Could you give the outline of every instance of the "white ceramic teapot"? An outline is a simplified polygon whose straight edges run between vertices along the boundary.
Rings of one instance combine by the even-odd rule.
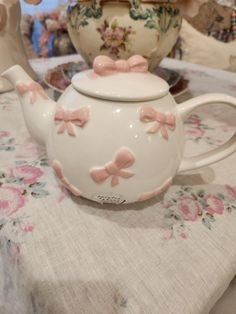
[[[236,147],[236,135],[224,145],[212,151],[199,156],[183,159],[183,155],[185,144],[183,122],[194,109],[207,104],[224,103],[236,108],[236,98],[222,94],[208,94],[190,100],[177,106],[169,91],[169,87],[166,82],[147,71],[148,67],[146,59],[136,55],[127,60],[114,61],[108,57],[100,56],[95,59],[93,69],[79,73],[73,77],[72,83],[60,98],[57,104],[48,98],[41,86],[30,78],[18,64],[1,75],[11,81],[19,95],[22,104],[23,112],[28,129],[32,135],[37,141],[46,145],[49,158],[57,176],[72,193],[101,203],[113,203],[120,204],[146,200],[162,193],[170,186],[173,178],[178,172],[198,168],[219,161],[234,152]]]

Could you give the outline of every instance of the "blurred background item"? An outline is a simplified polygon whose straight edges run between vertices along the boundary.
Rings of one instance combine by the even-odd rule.
[[[213,0],[209,0],[201,6],[198,14],[194,18],[186,17],[181,29],[179,38],[170,56],[174,58],[225,70],[236,72],[236,1],[232,0],[223,0],[219,1]]]
[[[36,48],[40,56],[44,57],[65,55],[74,53],[76,52],[73,46],[67,31],[67,21],[66,12],[63,6],[55,10],[50,13],[44,13],[38,14],[38,21],[41,26],[41,33],[39,37],[39,43],[38,41],[39,46]]]
[[[235,11],[232,7],[226,6],[221,5],[213,0],[209,0],[209,1],[202,5],[198,13],[195,17],[191,18],[187,18],[188,22],[195,28],[199,31],[208,36],[211,36],[218,40],[225,42],[228,42],[236,39],[236,16]]]
[[[18,0],[0,0],[0,73],[17,63],[21,65],[28,73],[32,78],[36,79],[36,76],[31,68],[27,58],[22,40],[20,28],[21,14],[20,8],[20,4]],[[12,89],[11,83],[0,77],[0,92],[4,92]]]
[[[106,54],[114,58],[126,58],[135,53],[140,53],[148,58],[152,71],[168,53],[170,57],[226,70],[235,71],[236,51],[235,47],[236,33],[236,0],[215,0],[177,1],[173,0],[167,5],[162,2],[149,4],[148,1],[142,2],[135,0],[131,2],[116,2],[104,1],[101,7],[96,1],[73,1],[59,0],[43,1],[39,4],[34,6],[27,4],[22,0],[22,9],[24,14],[22,18],[22,33],[29,57],[46,57],[71,54],[79,51],[90,66],[96,54]],[[178,6],[181,10],[185,20],[180,30],[181,18],[173,8]],[[66,26],[66,10],[69,5],[68,22]],[[28,2],[37,2],[37,0],[29,0]],[[170,50],[174,44],[174,50]]]
[[[61,0],[44,1],[34,0],[22,0],[21,3],[23,12],[21,25],[24,38],[25,44],[31,43],[34,52],[33,54],[30,49],[28,54],[30,58],[34,57],[34,54],[38,57],[44,57],[59,56],[76,53],[76,52],[68,33],[67,28],[66,3],[69,1]],[[34,4],[36,5],[29,5]]]

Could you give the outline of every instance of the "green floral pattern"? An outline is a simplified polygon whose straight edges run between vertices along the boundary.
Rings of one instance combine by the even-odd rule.
[[[226,123],[220,123],[220,124],[216,121],[213,123],[211,122],[210,125],[208,120],[204,119],[204,115],[200,114],[192,114],[185,122],[185,133],[188,141],[189,141],[195,144],[202,144],[204,143],[213,147],[216,147],[222,144],[227,140],[225,138],[225,140],[216,136],[215,137],[215,132],[216,128],[222,132],[222,136],[224,133],[226,136],[231,133],[229,132],[233,132],[234,128],[225,124]],[[206,114],[205,117],[206,119]]]
[[[145,21],[144,27],[151,29],[155,29],[165,33],[172,27],[177,28],[181,26],[180,10],[172,6],[153,5],[152,9],[144,9],[140,4],[139,0],[132,0],[132,6],[129,13],[130,17],[134,20],[141,20]],[[68,8],[68,16],[70,23],[73,28],[79,28],[80,26],[84,27],[88,25],[91,18],[97,19],[101,18],[103,14],[103,10],[101,6],[96,1],[92,1],[91,6],[85,6],[78,4],[70,5]]]
[[[0,131],[0,151],[6,151],[10,152],[15,150],[15,144],[14,146],[15,139],[12,137],[11,137],[9,132],[5,131]]]
[[[48,169],[48,160],[43,153],[41,157],[36,155],[38,153],[35,149],[36,144],[32,145],[31,141],[19,144],[17,139],[8,131],[4,130],[0,130],[0,156],[1,160],[6,160],[5,166],[0,169],[0,236],[4,236],[7,240],[9,247],[13,254],[13,257],[18,259],[20,253],[21,245],[25,240],[25,237],[34,231],[35,225],[32,219],[27,213],[27,204],[33,200],[41,199],[49,196],[50,194],[47,179],[45,175],[45,170]],[[11,157],[14,157],[14,164],[6,162],[8,159],[12,161]],[[30,157],[34,155],[34,159]]]
[[[130,17],[134,19],[135,20],[142,20],[146,21],[144,26],[151,29],[161,30],[162,33],[166,33],[171,27],[175,28],[180,27],[181,23],[180,13],[179,9],[175,8],[171,6],[158,6],[160,5],[155,6],[154,5],[152,9],[143,9],[140,5],[139,1],[137,0],[133,0],[132,3],[132,7],[130,10]],[[174,20],[173,17],[177,17]]]
[[[207,131],[214,130],[214,128],[210,127],[208,124],[204,123],[199,115],[195,114],[193,114],[186,120],[185,125],[185,132],[187,136],[188,140],[190,140],[196,143],[198,143],[204,141],[209,144],[212,145],[217,144],[221,144],[221,141],[217,143],[214,143],[218,140],[216,139],[212,139],[209,135]]]
[[[86,6],[83,6],[79,4],[76,4],[68,6],[68,16],[71,26],[75,28],[75,27],[86,26],[90,23],[89,22],[88,20],[92,18],[99,19],[103,14],[102,7],[95,1],[93,1],[91,6],[90,7]]]

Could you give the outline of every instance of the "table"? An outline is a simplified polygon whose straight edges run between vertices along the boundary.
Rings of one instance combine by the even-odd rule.
[[[208,314],[225,291],[236,273],[236,158],[235,154],[217,164],[177,176],[172,187],[165,195],[163,200],[154,199],[144,203],[119,206],[101,205],[73,197],[60,185],[48,164],[44,148],[38,146],[30,137],[24,125],[19,102],[15,92],[0,94],[0,229],[1,243],[0,268],[2,283],[0,290],[0,313],[100,314]],[[235,111],[222,105],[216,105],[196,111],[186,122],[186,156],[217,147],[235,132]],[[236,96],[236,74],[211,69],[179,61],[165,59],[161,65],[180,71],[190,82],[189,93],[182,96],[177,101],[208,92],[223,92]],[[31,62],[34,69],[42,77],[46,70],[56,64],[79,59],[79,55],[57,59],[35,60]],[[218,313],[217,306],[211,313]]]

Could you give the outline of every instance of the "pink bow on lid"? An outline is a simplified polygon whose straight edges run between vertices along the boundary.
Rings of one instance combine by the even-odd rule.
[[[74,125],[81,127],[81,128],[85,126],[85,125],[88,121],[89,117],[89,109],[86,107],[82,107],[77,110],[73,111],[64,110],[63,108],[59,108],[56,113],[55,116],[55,121],[58,123],[62,122],[62,123],[59,128],[58,131],[59,134],[64,133],[65,130],[67,130],[68,134],[72,136],[76,136],[75,130],[74,129]]]
[[[157,111],[153,108],[148,106],[143,106],[140,111],[140,120],[143,122],[152,122],[156,121],[155,125],[148,130],[148,134],[149,133],[153,134],[156,133],[160,130],[162,135],[164,139],[168,140],[169,138],[168,132],[167,129],[174,131],[176,127],[176,119],[174,115],[173,114],[163,113]]]
[[[91,176],[93,180],[97,183],[102,183],[111,176],[111,186],[113,187],[119,184],[119,177],[125,178],[126,179],[131,177],[135,175],[132,171],[124,170],[122,169],[130,167],[134,164],[135,160],[135,159],[133,155],[128,149],[124,148],[117,153],[117,154],[114,160],[108,163],[103,167],[99,168],[95,168],[90,171]]]
[[[37,99],[37,95],[39,94],[43,99],[47,100],[48,98],[48,97],[45,93],[41,85],[36,82],[31,82],[27,84],[19,82],[16,86],[16,88],[18,92],[21,96],[23,96],[28,93],[30,93],[30,102],[31,104],[35,103]]]
[[[148,63],[146,59],[139,55],[135,55],[133,56],[127,60],[121,60],[115,61],[110,58],[106,56],[99,56],[95,58],[93,65],[94,72],[99,75],[104,76],[113,74],[119,72],[143,72],[143,73],[148,71]]]

